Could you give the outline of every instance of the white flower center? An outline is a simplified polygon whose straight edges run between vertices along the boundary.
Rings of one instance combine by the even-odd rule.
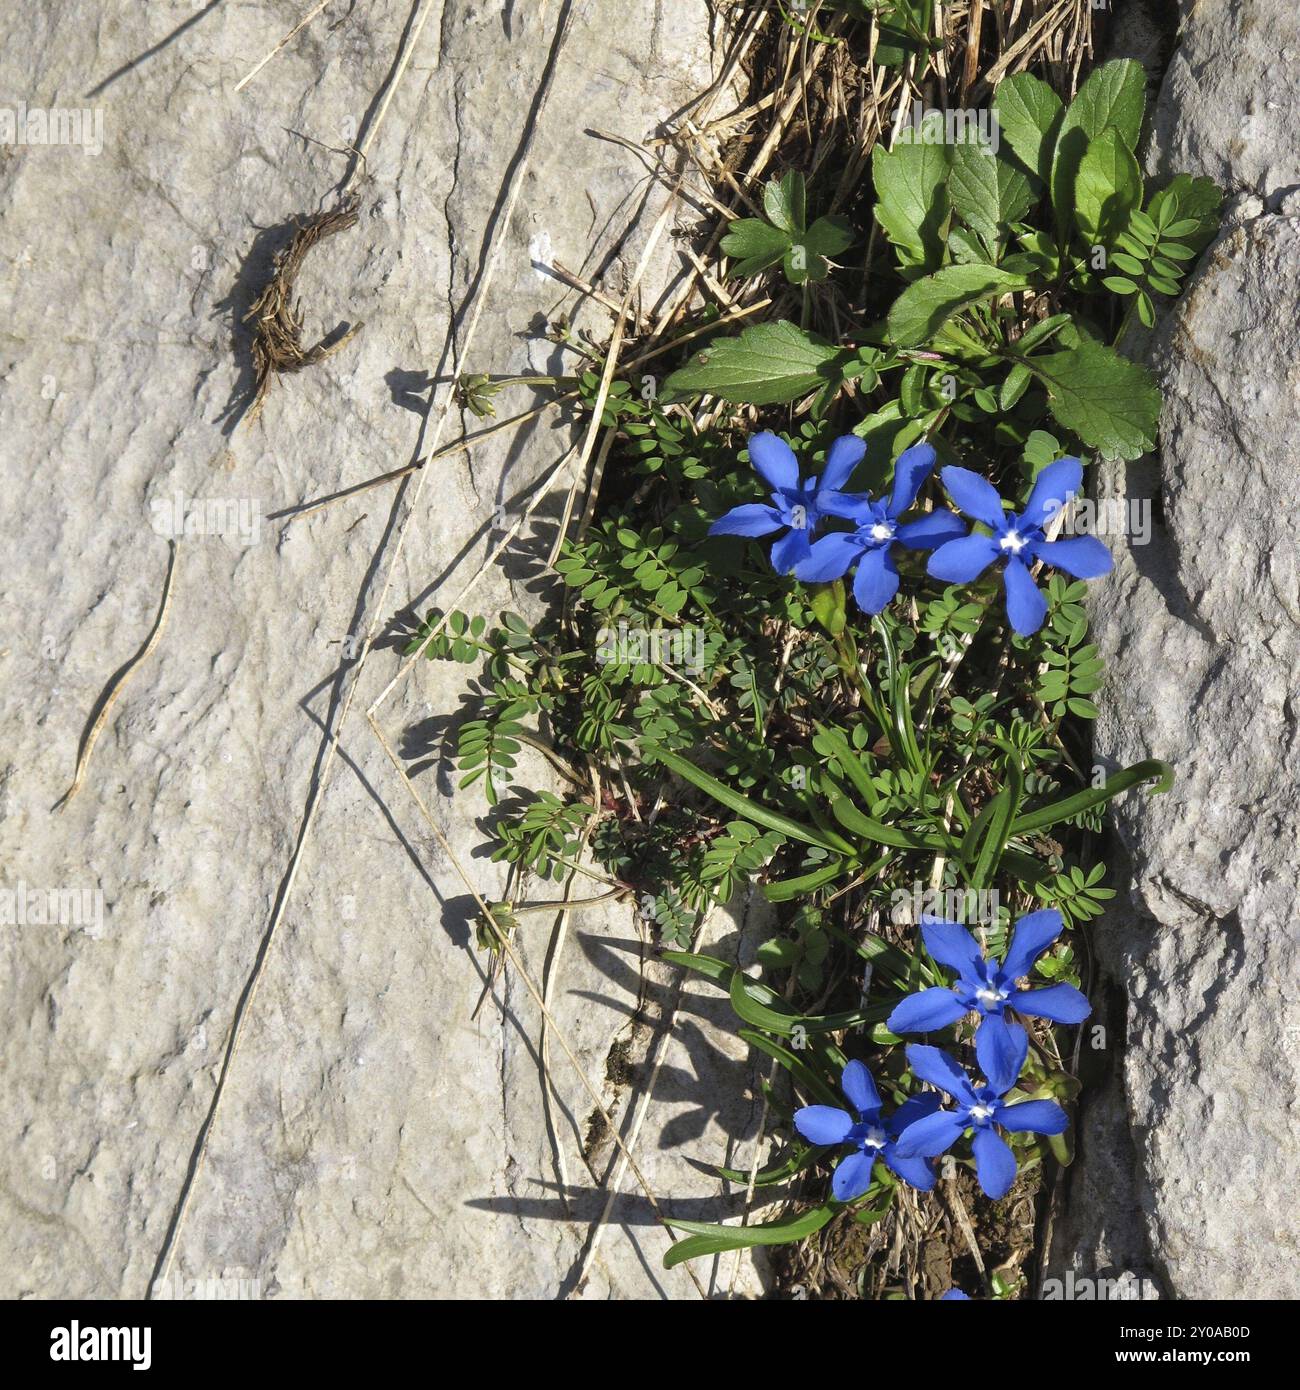
[[[988,987],[976,991],[975,997],[981,1004],[990,1005],[1001,1002],[1008,997],[1007,991]]]
[[[881,541],[889,539],[893,534],[893,529],[889,524],[882,522],[876,522],[871,529],[871,536],[873,540]]]
[[[979,1120],[986,1120],[992,1117],[994,1112],[993,1107],[983,1104],[970,1107],[969,1114],[972,1119]]]
[[[887,1137],[884,1130],[879,1128],[873,1127],[868,1132],[863,1142],[865,1146],[875,1149],[883,1148]]]
[[[1013,530],[1006,533],[999,541],[1000,548],[1005,551],[1009,551],[1016,556],[1024,549],[1028,542],[1017,532]]]

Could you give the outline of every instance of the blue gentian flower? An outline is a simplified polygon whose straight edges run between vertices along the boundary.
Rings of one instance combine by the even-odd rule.
[[[975,532],[942,545],[931,555],[926,569],[931,576],[950,583],[970,583],[996,561],[1005,560],[1003,575],[1008,618],[1015,632],[1026,637],[1040,630],[1048,607],[1030,572],[1030,564],[1037,560],[1077,578],[1092,579],[1109,572],[1114,563],[1108,550],[1096,537],[1086,536],[1047,541],[1043,529],[1082,487],[1082,464],[1078,458],[1066,457],[1051,463],[1039,473],[1022,515],[1005,511],[1003,500],[991,484],[968,469],[945,466],[940,475],[951,499],[962,512],[991,529],[991,536]]]
[[[914,1075],[945,1092],[956,1103],[953,1109],[941,1109],[910,1124],[897,1139],[896,1153],[904,1157],[934,1158],[949,1149],[967,1129],[974,1129],[972,1144],[980,1186],[987,1196],[996,1199],[1005,1195],[1014,1183],[1017,1169],[1014,1154],[998,1130],[1055,1135],[1064,1132],[1068,1123],[1065,1111],[1053,1100],[1030,1100],[1009,1104],[1002,1098],[1016,1084],[1028,1053],[1028,1035],[1022,1026],[1008,1025],[1012,1043],[1011,1055],[996,1052],[982,1036],[976,1037],[976,1056],[987,1080],[976,1086],[953,1058],[936,1047],[909,1044],[906,1054]]]
[[[906,998],[892,1012],[885,1026],[894,1034],[929,1032],[948,1026],[972,1010],[982,1015],[979,1032],[988,1047],[1009,1060],[1014,1052],[1006,1010],[1068,1024],[1080,1023],[1092,1013],[1088,1000],[1077,988],[1065,982],[1034,989],[1018,989],[1015,982],[1028,974],[1035,961],[1052,945],[1065,927],[1059,910],[1045,909],[1025,915],[1017,922],[1003,961],[987,960],[975,936],[959,924],[923,916],[921,930],[928,951],[935,960],[957,973],[958,978],[952,988],[932,987]]]
[[[922,443],[905,450],[896,463],[893,490],[888,500],[862,497],[849,515],[858,524],[855,532],[830,534],[811,546],[808,557],[795,565],[794,576],[806,582],[822,582],[840,578],[857,564],[853,592],[860,609],[869,614],[879,613],[892,600],[899,586],[899,576],[890,552],[896,543],[915,549],[930,549],[964,534],[966,527],[956,514],[944,508],[907,523],[898,519],[912,506],[936,459],[932,445]]]
[[[958,1288],[952,1288],[940,1296],[937,1301],[972,1301],[968,1295]]]
[[[840,491],[865,453],[865,443],[859,436],[847,435],[836,439],[828,449],[824,473],[800,482],[798,460],[789,445],[769,430],[751,436],[747,444],[752,465],[773,490],[771,504],[751,503],[734,507],[710,526],[708,535],[766,536],[787,526],[790,530],[772,546],[771,561],[778,573],[788,573],[809,554],[811,536],[825,516],[849,517],[863,499]]]
[[[882,1115],[883,1104],[869,1069],[859,1060],[849,1061],[842,1072],[841,1088],[852,1110],[823,1105],[805,1106],[793,1116],[798,1132],[815,1145],[853,1144],[855,1151],[841,1160],[835,1170],[832,1182],[833,1197],[842,1202],[852,1201],[868,1190],[876,1158],[881,1158],[894,1173],[917,1189],[930,1191],[936,1183],[932,1165],[922,1157],[903,1158],[897,1153],[895,1141],[905,1128],[937,1110],[940,1102],[932,1093],[909,1098],[887,1121]]]

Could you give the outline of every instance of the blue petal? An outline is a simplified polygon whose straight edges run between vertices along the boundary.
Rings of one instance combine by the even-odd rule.
[[[972,1301],[969,1296],[959,1289],[953,1288],[941,1295],[937,1301]]]
[[[1000,1096],[1012,1088],[1019,1078],[1024,1066],[1028,1051],[1028,1034],[1021,1025],[1007,1022],[1002,1016],[990,1016],[982,1022],[976,1036],[976,1051],[977,1059],[992,1091]]]
[[[771,563],[778,573],[789,574],[803,561],[807,559],[811,549],[809,528],[796,528],[773,544],[771,552]]]
[[[1024,562],[1013,556],[1008,559],[1003,576],[1006,595],[1006,610],[1012,627],[1020,636],[1030,636],[1039,630],[1046,616],[1047,604]]]
[[[887,1030],[895,1034],[934,1032],[955,1022],[968,1012],[967,1006],[948,988],[933,987],[904,999],[891,1013],[886,1023]]]
[[[752,503],[735,507],[714,522],[709,529],[708,535],[737,535],[755,537],[766,535],[781,528],[783,524],[775,507],[766,504]]]
[[[1086,1019],[1092,1011],[1087,998],[1075,987],[1066,982],[1041,988],[1014,992],[1007,1001],[1008,1006],[1014,1008],[1021,1014],[1043,1018],[1062,1024],[1077,1024]]]
[[[862,546],[852,535],[845,533],[836,533],[825,536],[811,545],[808,556],[797,564],[794,571],[796,577],[806,582],[825,582],[842,577],[862,553]]]
[[[803,1137],[817,1145],[835,1145],[844,1142],[855,1122],[852,1116],[842,1109],[825,1105],[805,1106],[794,1113],[793,1120],[796,1128]]]
[[[883,1105],[872,1076],[863,1062],[855,1059],[848,1062],[843,1071],[841,1081],[841,1088],[845,1096],[858,1112],[864,1116],[873,1111],[878,1112]]]
[[[994,1199],[1002,1198],[1010,1189],[1014,1183],[1017,1171],[1015,1157],[1006,1141],[992,1128],[976,1130],[972,1143],[980,1186],[987,1196]]]
[[[953,1110],[940,1110],[909,1125],[902,1133],[894,1146],[895,1156],[901,1158],[920,1157],[933,1158],[944,1152],[954,1144],[967,1127],[968,1123],[963,1114]]]
[[[839,491],[848,480],[854,469],[866,453],[866,441],[857,435],[849,434],[836,439],[828,450],[824,469],[819,481],[819,491],[823,488],[833,491]]]
[[[1035,558],[1076,578],[1092,580],[1113,570],[1113,558],[1107,547],[1093,536],[1081,536],[1054,541],[1035,542],[1032,547]]]
[[[914,1188],[923,1191],[931,1191],[935,1185],[935,1173],[931,1161],[917,1155],[903,1156],[898,1154],[896,1144],[890,1143],[884,1146],[881,1156],[889,1169]]]
[[[1027,975],[1034,962],[1046,951],[1063,931],[1064,923],[1060,912],[1055,909],[1042,909],[1026,915],[1016,923],[1001,969],[1004,979],[1010,982]]]
[[[921,931],[927,949],[934,960],[956,972],[963,981],[975,988],[982,987],[984,980],[980,970],[984,957],[979,943],[972,933],[959,924],[922,915]]]
[[[927,1045],[913,1044],[907,1046],[906,1053],[910,1067],[918,1078],[931,1084],[963,1103],[975,1104],[975,1097],[968,1076],[952,1057],[937,1048]]]
[[[853,520],[860,523],[869,519],[871,515],[871,499],[866,494],[852,493],[823,489],[816,493],[816,503],[820,512]]]
[[[989,1081],[990,1087],[999,1095],[1010,1089],[1019,1075],[1027,1054],[1027,1035],[1024,1029],[1011,1023],[1001,1013],[985,1016],[976,1034],[976,1055],[981,1070]]]
[[[864,613],[875,614],[883,610],[897,592],[899,585],[899,575],[886,546],[862,551],[853,583],[853,592],[855,600]]]
[[[969,470],[949,465],[941,470],[941,478],[945,488],[960,511],[995,529],[1001,528],[1004,518],[1004,510],[1001,497],[993,486],[979,475]]]
[[[978,577],[998,556],[998,548],[990,537],[982,534],[973,534],[945,542],[931,554],[927,563],[927,574],[950,583],[969,583]]]
[[[934,1113],[940,1108],[941,1102],[939,1095],[931,1090],[910,1097],[894,1111],[886,1126],[890,1139],[896,1139],[911,1124],[922,1118]]]
[[[1064,1132],[1068,1124],[1068,1118],[1063,1108],[1053,1100],[1031,1100],[1004,1107],[998,1111],[995,1122],[998,1126],[1010,1132],[1031,1132],[1047,1135],[1056,1135]]]
[[[927,443],[919,443],[904,451],[899,457],[895,465],[894,484],[888,511],[896,519],[912,506],[922,485],[934,466],[936,455],[933,446]]]
[[[896,539],[905,546],[915,549],[930,549],[966,535],[968,527],[957,514],[945,508],[940,508],[913,521],[901,524],[896,533]]]
[[[769,430],[749,436],[748,447],[751,463],[755,470],[774,490],[794,490],[798,488],[799,474],[797,459],[788,444]]]
[[[1063,457],[1048,465],[1037,475],[1023,514],[1024,521],[1041,528],[1046,526],[1071,498],[1080,494],[1082,487],[1082,462],[1076,457]]]
[[[851,1201],[865,1193],[870,1185],[875,1153],[854,1152],[843,1159],[835,1169],[832,1182],[832,1191],[835,1198],[842,1202]]]

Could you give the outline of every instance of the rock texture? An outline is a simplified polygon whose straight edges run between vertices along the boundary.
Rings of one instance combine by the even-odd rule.
[[[558,414],[492,439],[397,487],[368,492],[291,525],[265,516],[405,464],[431,445],[456,342],[474,372],[551,371],[572,363],[541,331],[578,298],[537,266],[551,258],[620,290],[664,197],[629,151],[591,132],[643,139],[714,77],[705,1],[608,0],[492,5],[445,0],[414,39],[423,7],[406,0],[337,1],[237,95],[234,85],[305,12],[293,3],[123,6],[94,14],[58,0],[7,15],[0,106],[91,111],[80,143],[0,143],[5,319],[0,331],[0,452],[11,548],[3,576],[0,824],[0,993],[7,1030],[0,1084],[0,1297],[140,1297],[165,1272],[161,1295],[553,1297],[573,1291],[612,1157],[608,1140],[581,1159],[593,1108],[554,1038],[555,1141],[542,1104],[538,1009],[509,971],[477,1013],[485,967],[471,940],[472,901],[361,715],[399,667],[393,622],[454,598],[572,434]],[[703,1163],[748,1161],[752,1080],[715,998],[688,993],[637,1147],[646,1176],[675,1213],[712,1219],[726,1209]],[[644,1085],[641,946],[629,913],[574,920],[554,966],[554,1010],[587,1076],[623,1122]],[[314,250],[299,282],[310,342],[342,320],[366,325],[338,354],[273,389],[256,424],[237,424],[249,384],[244,313],[299,216],[328,203],[353,145],[369,136],[358,225]],[[466,669],[427,662],[381,707],[380,724],[482,893],[500,892],[501,868],[473,857],[482,792],[456,792],[445,737],[462,709]],[[662,1271],[666,1236],[639,1195],[618,1201],[582,1287],[588,1297],[696,1296],[684,1270]],[[53,816],[97,697],[152,625],[167,561],[166,518],[206,500],[200,531],[184,535],[163,639],[116,703],[79,796]],[[539,611],[527,536],[512,578],[493,566],[467,607]],[[520,946],[540,978],[554,924],[531,916]],[[678,267],[666,249],[646,282],[649,303]],[[357,675],[361,638],[377,615],[383,640]],[[402,79],[389,88],[402,36],[417,44]],[[355,678],[360,683],[331,761],[328,747]],[[612,1042],[630,1047],[631,1077],[608,1065]],[[223,1072],[227,1038],[246,995],[239,1046]],[[288,872],[317,790],[321,797],[295,873]],[[498,401],[503,414],[534,402],[518,389]],[[516,168],[525,182],[512,210],[505,194]],[[444,439],[477,423],[453,411]],[[700,1277],[727,1285],[731,1262]]]
[[[1084,1062],[1098,1083],[1084,1112],[1081,1161],[1073,1171],[1054,1264],[1083,1275],[1128,1268],[1177,1298],[1300,1297],[1300,1219],[1292,1196],[1300,1132],[1300,1004],[1300,775],[1296,756],[1300,681],[1300,556],[1294,512],[1300,457],[1293,424],[1300,397],[1300,197],[1300,159],[1291,135],[1300,116],[1300,15],[1282,0],[1253,0],[1242,6],[1187,4],[1155,112],[1152,170],[1210,175],[1228,191],[1229,209],[1222,233],[1146,349],[1165,389],[1160,466],[1103,469],[1102,491],[1157,499],[1152,543],[1130,546],[1093,609],[1100,642],[1110,665],[1097,748],[1107,767],[1155,756],[1173,762],[1179,780],[1168,796],[1129,795],[1120,803],[1118,881],[1133,884],[1132,906],[1114,913],[1099,935],[1098,952],[1115,991],[1105,1048]]]

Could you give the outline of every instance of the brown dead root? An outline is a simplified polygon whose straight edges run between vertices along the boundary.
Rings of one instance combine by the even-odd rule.
[[[332,209],[295,221],[296,229],[288,244],[276,255],[270,280],[242,320],[252,324],[252,357],[255,376],[255,396],[247,417],[249,424],[258,417],[273,380],[279,375],[312,366],[341,349],[365,325],[339,326],[311,347],[303,347],[301,302],[294,299],[296,279],[308,252],[324,239],[353,227],[358,221],[358,200],[353,196]]]

